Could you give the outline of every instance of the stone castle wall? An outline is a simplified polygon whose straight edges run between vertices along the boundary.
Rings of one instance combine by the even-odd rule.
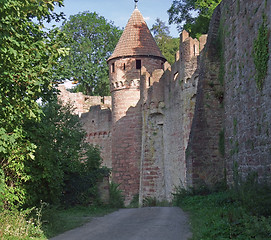
[[[270,130],[271,109],[270,105],[271,75],[271,61],[269,57],[267,74],[265,78],[262,90],[258,89],[256,83],[256,73],[253,50],[254,42],[258,38],[259,30],[265,17],[268,34],[268,40],[264,44],[269,46],[269,56],[271,52],[270,26],[271,20],[271,1],[235,0],[224,0],[217,8],[213,15],[208,34],[208,39],[200,66],[200,71],[195,112],[187,153],[189,155],[187,163],[190,185],[203,184],[213,184],[217,181],[227,179],[229,184],[233,183],[235,176],[245,179],[249,173],[256,173],[261,181],[270,180],[271,164],[271,152],[270,148],[271,138],[269,134]]]
[[[241,177],[245,178],[248,174],[254,172],[258,174],[259,178],[263,181],[271,179],[271,102],[271,25],[271,1],[237,0],[227,0],[222,2],[221,7],[221,20],[224,27],[224,59],[225,73],[224,77],[225,87],[224,99],[225,113],[225,158],[227,165],[227,176],[229,183],[233,182],[233,176],[237,174]],[[263,84],[262,90],[259,90],[256,85],[256,71],[254,62],[253,51],[254,42],[258,37],[259,29],[263,22],[263,17],[266,17],[266,24],[268,31],[268,42],[264,43],[269,46],[269,52],[268,71]]]
[[[109,61],[110,71],[110,77],[112,100],[112,118],[113,122],[112,135],[112,178],[114,182],[118,183],[125,196],[125,203],[129,204],[135,196],[137,196],[139,192],[140,182],[140,165],[142,141],[142,112],[141,103],[140,80],[143,68],[147,69],[150,73],[157,69],[162,68],[163,63],[162,59],[142,56],[133,58],[128,57],[113,59]],[[141,67],[137,66],[136,61],[139,60]]]
[[[186,170],[185,152],[189,136],[194,113],[195,97],[198,81],[198,71],[197,69],[199,60],[200,46],[203,48],[206,41],[206,36],[201,37],[200,41],[193,39],[184,31],[181,36],[180,51],[180,58],[172,66],[168,66],[164,73],[158,70],[154,73],[160,73],[151,75],[146,72],[140,82],[145,83],[150,79],[152,84],[143,95],[143,107],[142,111],[143,119],[142,144],[141,169],[140,203],[146,198],[155,198],[159,201],[168,200],[172,200],[172,194],[179,185],[186,186],[187,182],[186,175]],[[145,91],[143,85],[141,91]]]
[[[191,132],[189,138],[188,146],[186,150],[187,182],[189,186],[210,185],[222,180],[224,176],[224,159],[222,155],[219,151],[219,137],[223,127],[223,88],[219,81],[220,58],[219,55],[219,44],[217,43],[220,15],[220,11],[215,11],[210,26],[206,45],[202,54],[202,58],[199,67],[199,73],[198,86],[196,96],[195,114],[192,123]]]
[[[88,112],[81,115],[81,122],[86,133],[87,134],[86,139],[87,142],[94,145],[94,146],[98,146],[101,152],[101,156],[103,160],[102,165],[112,169],[112,154],[111,156],[112,148],[112,142],[111,138],[112,130],[112,114],[111,109],[107,108],[102,110],[100,105],[95,105],[97,106],[92,106]]]

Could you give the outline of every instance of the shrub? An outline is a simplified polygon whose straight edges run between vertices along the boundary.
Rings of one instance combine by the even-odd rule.
[[[25,185],[28,198],[25,206],[31,206],[39,204],[40,200],[44,201],[50,204],[58,204],[73,205],[90,203],[92,198],[97,198],[95,187],[97,181],[102,173],[99,169],[102,161],[99,150],[85,142],[85,138],[86,134],[81,125],[78,116],[72,114],[73,109],[69,104],[65,106],[60,105],[54,97],[50,102],[46,103],[42,108],[44,114],[39,123],[32,122],[28,122],[26,126],[28,130],[28,136],[37,147],[35,153],[34,158],[26,163],[30,178]]]
[[[124,198],[122,194],[122,192],[119,188],[119,184],[112,182],[111,181],[109,191],[110,196],[109,201],[109,206],[113,208],[123,208],[124,206]]]

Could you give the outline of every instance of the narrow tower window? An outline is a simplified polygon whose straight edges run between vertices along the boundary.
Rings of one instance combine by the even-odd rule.
[[[151,84],[151,77],[149,77],[148,81],[149,87]]]
[[[194,56],[196,56],[196,45],[194,43]]]
[[[126,66],[124,62],[123,69],[124,70],[126,70]]]
[[[115,63],[112,63],[111,68],[111,72],[115,72]]]
[[[136,60],[136,69],[141,69],[141,60]]]

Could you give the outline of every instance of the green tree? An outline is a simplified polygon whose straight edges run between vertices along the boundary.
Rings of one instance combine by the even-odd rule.
[[[70,41],[64,46],[70,48],[70,54],[64,58],[61,59],[59,71],[62,78],[73,79],[79,83],[75,90],[80,91],[88,95],[100,95],[102,96],[109,95],[109,83],[108,68],[106,60],[110,57],[119,39],[122,32],[120,29],[113,25],[113,22],[109,22],[103,17],[98,15],[97,13],[84,12],[70,17],[68,21],[63,23],[62,30]]]
[[[165,22],[164,22],[158,18],[157,18],[151,29],[151,32],[152,30],[156,42],[162,53],[170,64],[173,64],[175,61],[175,55],[179,48],[179,39],[177,38],[172,38],[170,35],[169,27],[167,26]]]
[[[206,34],[208,31],[209,23],[212,16],[214,10],[221,1],[222,0],[174,0],[168,12],[169,16],[169,22],[170,24],[174,23],[179,25],[178,28],[180,32],[183,29],[187,30],[191,35],[193,37],[198,37],[202,34]]]
[[[70,202],[71,197],[78,198],[78,196],[72,196],[75,194],[80,195],[82,191],[87,191],[91,186],[95,186],[97,179],[101,162],[101,159],[99,150],[89,145],[85,142],[85,138],[86,134],[81,125],[78,116],[72,114],[73,108],[69,105],[63,106],[57,103],[57,99],[53,99],[42,107],[43,115],[40,122],[30,121],[26,124],[27,136],[37,147],[35,153],[35,159],[29,160],[26,164],[30,178],[26,185],[27,199],[26,203],[31,206],[38,204],[41,200],[53,204],[59,204],[61,200],[67,203],[66,196],[69,191],[68,197]],[[85,176],[82,181],[81,176]]]
[[[31,178],[27,173],[25,167],[26,162],[34,157],[35,145],[28,140],[25,136],[24,122],[30,119],[38,121],[40,117],[41,111],[36,100],[40,98],[46,99],[50,95],[53,90],[52,78],[53,70],[53,66],[57,64],[57,60],[61,55],[66,53],[65,49],[61,47],[61,42],[58,37],[58,31],[54,29],[50,31],[46,31],[43,27],[42,23],[44,20],[49,21],[53,19],[59,20],[61,16],[53,13],[55,5],[62,6],[62,0],[41,0],[37,1],[23,0],[1,0],[0,17],[0,121],[0,161],[1,167],[4,173],[6,189],[5,194],[5,203],[7,207],[23,204],[25,197],[25,193],[24,183]]]

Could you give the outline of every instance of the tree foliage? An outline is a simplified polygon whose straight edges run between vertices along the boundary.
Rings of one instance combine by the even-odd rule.
[[[24,124],[26,120],[39,120],[41,111],[36,100],[40,98],[46,99],[52,93],[53,89],[52,80],[53,68],[57,63],[57,59],[62,55],[66,55],[66,49],[61,48],[61,43],[57,29],[47,31],[43,28],[42,21],[60,20],[61,16],[53,13],[55,5],[62,6],[62,0],[41,0],[37,1],[25,0],[1,0],[0,16],[0,125],[0,164],[5,176],[6,192],[5,197],[7,205],[18,204],[23,204],[25,197],[25,191],[23,184],[31,178],[27,173],[25,167],[25,163],[34,157],[33,153],[35,149],[35,145],[28,140],[25,136]]]
[[[72,16],[62,25],[62,30],[70,41],[64,46],[70,48],[70,55],[61,59],[59,71],[60,73],[59,77],[63,79],[64,78],[72,79],[79,82],[79,85],[75,89],[89,95],[100,95],[102,96],[109,95],[109,83],[108,68],[106,60],[110,57],[121,35],[122,31],[104,18],[96,13],[84,12]]]
[[[172,38],[170,35],[169,27],[167,26],[165,22],[164,22],[158,18],[157,18],[151,29],[151,32],[152,30],[156,42],[162,53],[170,64],[173,64],[175,61],[175,55],[178,50],[179,46],[179,39],[177,38]]]
[[[168,12],[169,16],[169,22],[170,24],[174,23],[178,25],[179,32],[183,29],[187,30],[191,35],[193,37],[197,37],[202,34],[206,34],[208,31],[209,23],[212,16],[214,10],[221,1],[222,0],[174,0]]]
[[[91,186],[94,187],[101,172],[99,171],[101,159],[99,150],[89,145],[85,142],[85,138],[86,134],[81,125],[78,116],[72,114],[73,108],[69,105],[63,106],[57,103],[56,99],[47,103],[42,109],[44,114],[39,122],[29,121],[26,126],[27,132],[27,136],[37,147],[35,153],[35,159],[27,161],[26,166],[28,173],[31,178],[27,181],[26,186],[27,197],[26,204],[31,205],[39,204],[40,200],[53,204],[58,204],[61,202],[67,202],[67,197],[71,203],[71,199],[77,199],[76,203],[80,203],[80,195],[86,194],[85,198],[90,199],[90,194],[82,193],[89,190]]]

